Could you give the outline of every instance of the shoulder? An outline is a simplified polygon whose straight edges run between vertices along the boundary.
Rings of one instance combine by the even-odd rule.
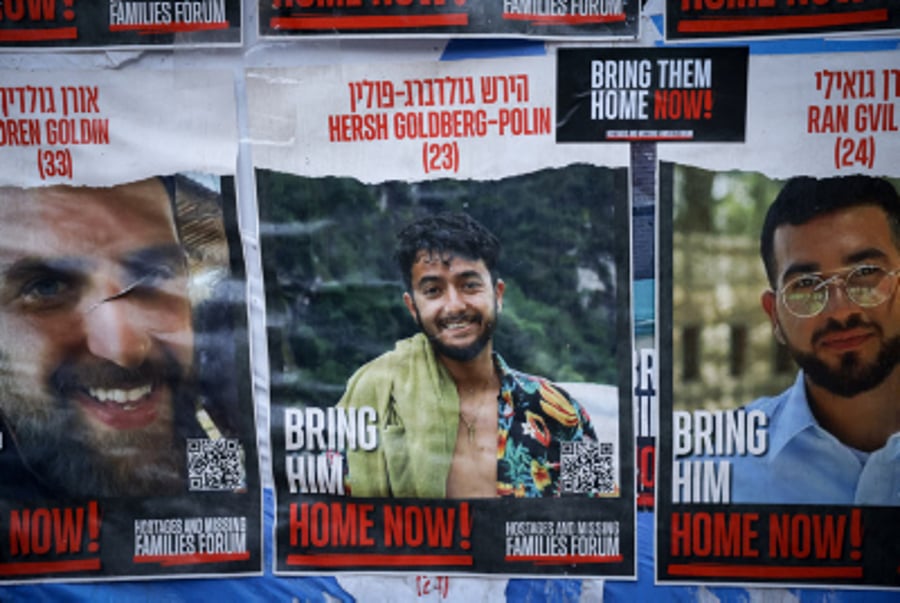
[[[412,337],[397,341],[393,349],[385,352],[361,366],[355,371],[348,381],[343,402],[350,403],[357,398],[370,399],[378,392],[389,392],[395,381],[404,379],[411,366],[424,361],[423,344],[419,339],[420,334]]]
[[[420,347],[417,344],[418,335],[412,337],[399,340],[395,343],[394,348],[383,353],[362,365],[356,370],[351,379],[361,375],[369,374],[401,365],[405,362],[415,359],[419,352]]]
[[[502,393],[512,396],[515,405],[526,404],[532,412],[538,412],[565,427],[573,427],[588,424],[590,420],[586,411],[581,404],[570,395],[566,390],[547,379],[543,377],[526,373],[510,368],[499,355],[495,355],[495,361],[500,372],[503,385]]]

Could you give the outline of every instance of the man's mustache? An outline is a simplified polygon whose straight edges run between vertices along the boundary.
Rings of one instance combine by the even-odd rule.
[[[824,337],[834,334],[840,334],[847,331],[858,328],[866,328],[874,330],[881,336],[882,331],[881,327],[875,323],[863,320],[862,316],[858,314],[852,314],[846,321],[841,322],[832,318],[820,329],[814,332],[811,340],[813,344],[817,343]]]
[[[50,384],[53,389],[63,395],[89,388],[127,389],[149,384],[168,383],[183,377],[183,371],[177,361],[168,354],[159,358],[149,359],[139,366],[134,368],[122,367],[110,361],[100,360],[85,362],[67,362],[58,367],[51,376]]]
[[[477,312],[472,312],[470,313],[461,313],[447,316],[440,318],[437,322],[438,325],[443,328],[450,324],[453,324],[457,322],[472,322],[480,325],[483,321],[483,317],[481,313]]]

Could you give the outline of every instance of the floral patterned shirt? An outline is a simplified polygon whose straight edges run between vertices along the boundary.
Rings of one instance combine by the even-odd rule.
[[[498,496],[527,497],[558,496],[563,494],[563,485],[560,479],[561,442],[596,442],[596,435],[585,410],[566,393],[547,380],[512,370],[499,355],[494,352],[494,362],[501,380],[498,410],[499,429],[498,436]]]

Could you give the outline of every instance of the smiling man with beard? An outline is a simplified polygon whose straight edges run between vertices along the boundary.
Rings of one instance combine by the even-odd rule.
[[[761,237],[761,253],[771,288],[762,294],[762,305],[771,322],[775,339],[787,348],[801,369],[793,386],[778,396],[756,400],[747,410],[763,410],[768,420],[768,450],[764,456],[733,459],[732,502],[855,504],[900,505],[900,304],[896,296],[900,256],[900,199],[890,182],[862,175],[819,179],[800,177],[788,181],[768,211]]]
[[[0,188],[0,421],[4,434],[0,460],[2,496],[21,499],[36,497],[93,497],[167,495],[185,492],[185,433],[201,434],[189,402],[194,349],[194,338],[186,259],[173,212],[173,194],[163,179],[153,179],[107,188],[57,186],[31,189]]]
[[[463,498],[506,496],[534,497],[564,494],[560,471],[560,444],[567,442],[597,442],[586,411],[566,393],[545,379],[512,370],[493,349],[493,334],[503,306],[504,282],[498,278],[495,270],[500,248],[497,238],[466,214],[436,214],[411,223],[398,234],[396,257],[407,288],[402,300],[422,332],[397,343],[394,349],[360,368],[349,381],[338,407],[345,409],[375,408],[377,416],[377,446],[372,450],[347,450],[349,494],[366,497]]]

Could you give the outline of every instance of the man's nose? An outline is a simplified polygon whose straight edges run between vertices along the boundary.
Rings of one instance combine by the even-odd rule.
[[[125,295],[104,299],[86,310],[84,317],[85,334],[88,350],[95,356],[105,359],[125,368],[136,368],[145,361],[150,351],[151,345],[150,333],[142,324],[140,309],[129,299],[129,295]]]
[[[460,291],[455,286],[448,286],[446,292],[446,301],[445,306],[448,311],[464,310],[466,304]]]
[[[850,299],[847,293],[845,281],[836,279],[827,284],[828,290],[828,296],[823,313],[833,317],[838,316],[844,316],[857,313],[861,310],[860,306]]]

